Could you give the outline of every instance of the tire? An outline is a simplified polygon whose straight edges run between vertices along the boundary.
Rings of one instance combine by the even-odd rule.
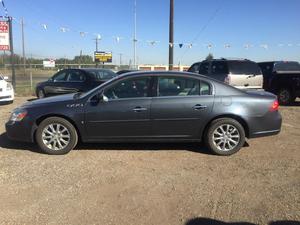
[[[72,124],[68,121],[62,118],[58,117],[49,117],[42,121],[39,125],[35,135],[36,141],[40,149],[45,153],[52,155],[62,155],[67,153],[73,149],[76,145],[78,141],[78,135],[76,130]]]
[[[43,89],[38,89],[37,92],[37,96],[39,99],[44,98],[46,97],[45,92],[44,93]]]
[[[291,91],[287,88],[283,88],[278,91],[278,100],[281,106],[282,105],[288,105],[294,102],[296,98],[293,95]]]
[[[206,145],[214,154],[226,156],[231,155],[237,152],[244,146],[245,140],[245,132],[243,126],[237,121],[233,119],[229,118],[221,118],[215,120],[211,122],[205,134],[205,140]],[[225,140],[225,145],[224,143]]]

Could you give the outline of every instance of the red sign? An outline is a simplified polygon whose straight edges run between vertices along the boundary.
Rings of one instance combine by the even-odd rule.
[[[6,51],[10,50],[9,39],[9,26],[8,22],[4,21],[0,21],[0,50]]]

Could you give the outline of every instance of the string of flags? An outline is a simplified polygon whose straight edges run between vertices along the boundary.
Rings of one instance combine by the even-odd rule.
[[[4,0],[0,0],[0,1],[5,13],[5,16],[8,17],[8,11],[5,5]]]
[[[239,46],[229,43],[225,43],[220,47],[228,50],[237,47],[241,47],[247,50],[254,48],[260,48],[266,50],[270,49],[272,47],[280,47],[278,48],[287,47],[300,47],[300,43],[288,43],[270,44],[265,43],[257,44],[246,43],[241,46]],[[107,37],[109,36],[104,36],[99,33],[93,33],[81,30],[76,30],[71,28],[67,26],[59,26],[57,31],[61,33],[67,33],[71,32],[76,33],[81,37],[84,38],[90,35],[99,40],[103,40],[103,37]],[[145,43],[152,47],[157,46],[162,41],[156,40],[150,40],[134,39],[131,37],[126,37],[118,35],[113,35],[115,36],[109,37],[117,44],[121,43],[124,40],[129,40],[135,42],[141,43]],[[172,48],[178,47],[179,49],[186,48],[191,49],[197,46],[201,46],[209,50],[217,48],[217,45],[210,43],[203,44],[195,43],[188,43],[182,42],[178,43],[174,42],[175,43],[169,43],[169,46]],[[39,27],[46,32],[49,31],[50,26],[46,23],[38,23]],[[4,3],[4,0],[0,0],[1,3],[4,9],[7,15],[7,10]],[[17,18],[13,17],[13,19],[19,23],[22,23]]]

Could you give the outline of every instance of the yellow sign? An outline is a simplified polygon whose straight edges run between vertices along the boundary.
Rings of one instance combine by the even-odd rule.
[[[106,63],[104,62],[111,63],[112,61],[112,52],[94,52],[94,56],[95,62],[101,62]]]

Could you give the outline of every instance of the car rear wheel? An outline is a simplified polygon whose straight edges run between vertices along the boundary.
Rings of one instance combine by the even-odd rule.
[[[60,155],[65,154],[72,150],[76,145],[78,141],[78,137],[77,132],[73,125],[68,121],[62,118],[58,117],[49,117],[40,123],[36,132],[36,141],[38,145],[42,151],[48,154],[55,155]]]
[[[205,141],[208,148],[214,153],[218,155],[231,155],[239,151],[245,142],[245,132],[243,126],[237,121],[233,119],[229,118],[221,118],[213,121],[208,128],[206,134]]]
[[[43,90],[41,89],[39,89],[37,93],[37,97],[40,98],[38,99],[45,98],[45,94]]]
[[[280,104],[283,105],[287,105],[291,104],[294,100],[295,102],[295,98],[292,93],[288,88],[283,88],[279,90],[278,95],[278,99]]]

